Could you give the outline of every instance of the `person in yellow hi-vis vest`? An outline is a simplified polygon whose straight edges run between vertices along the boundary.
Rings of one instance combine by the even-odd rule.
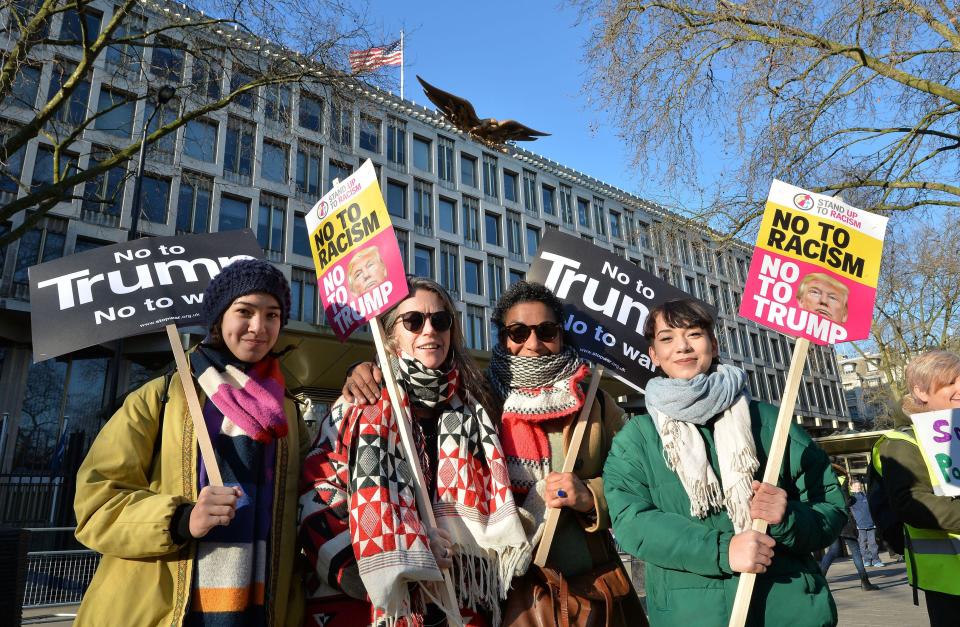
[[[911,584],[924,592],[931,627],[955,626],[960,618],[960,499],[934,495],[933,486],[939,483],[938,475],[927,464],[914,437],[912,428],[889,431],[873,447],[873,466],[882,479],[890,506],[904,524],[907,572]],[[907,394],[902,402],[904,411],[907,415],[931,411],[960,408],[960,355],[947,351],[931,351],[914,358],[905,371]]]

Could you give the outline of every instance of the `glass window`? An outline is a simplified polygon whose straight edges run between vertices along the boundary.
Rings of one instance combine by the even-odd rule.
[[[286,206],[286,199],[272,194],[261,192],[260,197],[257,225],[257,239],[262,248],[266,251],[282,254],[284,246],[284,221]]]
[[[300,127],[320,133],[322,130],[323,108],[323,99],[303,91],[301,91],[299,101],[299,114],[298,119]]]
[[[105,241],[79,236],[76,239],[73,252],[74,254],[89,251],[104,246],[112,245],[114,242]]]
[[[461,185],[477,188],[477,159],[474,157],[462,152],[460,156],[461,180]]]
[[[175,121],[179,113],[179,103],[175,99],[162,105],[157,111],[155,103],[148,101],[145,106],[145,113],[148,123],[148,134],[152,134],[160,128]],[[176,147],[176,131],[167,133],[152,143],[147,149],[148,153],[152,158],[169,163],[173,161],[173,157]]]
[[[407,231],[395,228],[394,230],[401,255],[401,257],[405,270],[409,268],[408,243],[408,235]]]
[[[333,188],[335,179],[336,180],[342,181],[352,174],[352,167],[348,164],[331,159],[329,160],[328,177],[328,191]]]
[[[504,274],[504,260],[500,257],[488,255],[487,260],[487,285],[490,302],[496,302],[500,297],[504,290],[504,283],[505,279]]]
[[[502,239],[500,227],[500,217],[499,215],[487,212],[485,215],[485,242],[490,245],[501,246],[502,244]]]
[[[441,196],[438,200],[439,228],[448,233],[456,233],[456,222],[457,210],[455,201]]]
[[[617,212],[611,211],[609,212],[610,232],[611,237],[618,239],[623,239],[623,234],[621,222],[621,215]]]
[[[245,182],[250,182],[252,175],[252,169],[254,154],[255,126],[241,119],[231,116],[228,121],[226,136],[224,166],[225,175],[232,174],[231,178]]]
[[[522,255],[521,230],[522,228],[520,214],[508,211],[507,214],[507,226],[508,248],[509,252],[514,256],[518,256]]]
[[[59,121],[72,126],[82,123],[87,117],[87,104],[89,99],[90,85],[89,81],[85,79],[77,83],[74,90],[66,103],[62,103],[55,113],[55,118]],[[47,95],[47,101],[51,100],[60,90],[76,69],[75,65],[62,61],[56,60],[51,73],[51,80]]]
[[[388,213],[395,217],[407,219],[407,201],[406,194],[407,186],[388,179],[387,188],[387,203]]]
[[[75,8],[68,9],[64,12],[59,39],[88,45],[96,40],[99,34],[101,23],[101,14],[91,10],[88,6],[83,6],[83,20]]]
[[[454,140],[439,135],[437,146],[437,175],[440,180],[453,183],[454,179],[454,170],[453,166],[454,160]]]
[[[484,152],[483,159],[483,183],[485,196],[496,199],[499,199],[497,176],[497,158]]]
[[[416,168],[425,171],[431,171],[431,143],[429,139],[414,135],[413,140],[413,163]]]
[[[139,68],[142,64],[144,47],[135,43],[121,43],[108,46],[106,59],[108,65],[120,68]],[[129,13],[113,33],[113,40],[118,41],[126,39],[135,40],[146,31],[146,17],[135,13]]]
[[[485,350],[484,333],[486,324],[484,308],[471,305],[467,305],[466,310],[466,322],[464,331],[467,347],[472,349],[481,350]]]
[[[540,242],[540,229],[528,225],[526,228],[526,239],[527,253],[528,257],[532,258],[536,257]]]
[[[195,93],[200,94],[210,100],[217,100],[221,98],[222,92],[222,87],[221,82],[225,72],[223,68],[216,59],[215,53],[212,59],[195,57],[193,63],[191,78]]]
[[[279,183],[284,184],[288,183],[288,146],[270,141],[264,139],[263,146],[263,150],[261,174],[265,179]]]
[[[10,101],[15,105],[25,108],[31,109],[35,108],[38,93],[41,71],[39,67],[25,64],[21,64],[14,79],[10,94]]]
[[[348,146],[352,144],[352,104],[345,102],[331,104],[330,135],[331,140],[337,143]]]
[[[312,324],[318,324],[317,281],[315,271],[293,267],[291,271],[291,279],[290,283],[291,293],[291,306],[290,317],[295,320],[299,320]]]
[[[285,126],[290,122],[290,112],[291,108],[292,92],[289,85],[268,85],[264,87],[264,118]]]
[[[518,180],[518,176],[516,173],[504,170],[503,174],[504,184],[504,201],[518,202],[518,192],[517,188]]]
[[[361,114],[360,118],[359,139],[359,148],[370,151],[378,154],[380,150],[381,121],[382,120],[365,114]]]
[[[183,154],[197,160],[209,163],[214,163],[216,159],[218,127],[217,122],[210,120],[195,119],[190,121],[185,125]]]
[[[468,196],[463,196],[463,216],[462,225],[464,240],[467,245],[474,245],[474,247],[479,247],[480,239],[479,217],[480,213],[479,206],[479,200]]]
[[[321,186],[321,176],[322,152],[320,146],[318,146],[300,140],[297,155],[296,185],[300,194],[311,198],[319,198]]]
[[[554,216],[556,215],[555,196],[555,188],[543,184],[542,189],[542,205],[544,214]]]
[[[406,164],[406,125],[404,121],[390,117],[387,132],[387,158],[389,162],[402,166]]]
[[[190,173],[184,172],[181,179],[179,191],[176,225],[176,232],[181,233],[205,233],[209,231],[210,212],[212,204],[213,182],[210,178]]]
[[[21,236],[18,241],[19,245],[14,270],[13,280],[14,298],[28,298],[28,267],[63,257],[65,251],[67,220],[60,218],[44,217],[36,225]]]
[[[415,180],[414,185],[414,225],[418,232],[424,234],[433,234],[432,209],[432,184],[419,180]]]
[[[167,209],[169,202],[170,180],[146,173],[143,178],[141,190],[141,210],[143,219],[160,224],[165,224],[167,220]]]
[[[157,37],[152,49],[151,63],[150,68],[151,73],[161,81],[170,83],[178,86],[183,76],[184,54],[183,50],[177,48],[178,44],[164,37]]]
[[[598,197],[593,197],[594,217],[594,223],[597,233],[602,236],[606,236],[606,221],[604,218],[604,200]]]
[[[414,245],[414,274],[421,277],[434,278],[433,265],[433,249],[418,245]]]
[[[240,67],[234,67],[231,77],[230,84],[231,93],[249,84],[253,81],[252,73],[247,69]],[[232,102],[238,106],[253,111],[257,89],[255,88],[244,92],[237,95]]]
[[[14,471],[22,471],[47,468],[53,458],[57,445],[61,429],[61,414],[68,362],[60,359],[52,359],[29,366],[28,374],[12,466]]]
[[[218,231],[235,230],[247,228],[249,223],[248,216],[249,206],[250,200],[221,195],[220,203],[219,224]]]
[[[54,162],[54,153],[52,148],[42,145],[37,149],[32,177],[32,191],[36,191],[44,187],[55,183]],[[77,169],[77,157],[68,153],[61,153],[59,161],[59,174],[56,180],[62,180],[66,177],[76,173]]]
[[[464,279],[465,291],[471,294],[482,295],[483,291],[481,261],[465,258],[464,263]]]
[[[83,212],[93,214],[103,214],[115,217],[112,225],[118,225],[123,199],[124,184],[127,173],[124,166],[116,166],[85,183],[81,208]],[[94,154],[91,156],[90,167],[110,157],[108,151],[95,150]]]
[[[301,212],[295,212],[295,218],[293,231],[292,252],[296,254],[308,257],[312,255],[309,242],[309,234],[307,230],[306,219],[306,214]]]
[[[573,217],[572,190],[569,186],[561,185],[560,188],[560,211],[563,223],[571,228],[574,224]]]
[[[536,176],[534,172],[527,170],[523,170],[524,184],[524,206],[527,211],[534,214],[538,214],[537,199],[537,195]]]
[[[580,197],[577,197],[577,209],[578,221],[580,226],[589,228],[590,224],[590,209],[588,200]]]
[[[455,245],[443,243],[440,250],[440,273],[439,282],[452,294],[456,296],[459,292],[458,251]]]

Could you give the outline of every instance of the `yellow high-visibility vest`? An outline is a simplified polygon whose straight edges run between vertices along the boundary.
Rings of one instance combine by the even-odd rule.
[[[960,595],[960,535],[940,530],[918,528],[905,523],[904,527],[907,535],[904,554],[907,565],[908,578],[911,584],[917,588],[955,595]],[[888,431],[878,439],[872,450],[872,463],[878,474],[882,477],[882,466],[879,453],[881,443],[886,439],[907,441],[916,447],[925,461],[932,486],[939,485],[938,473],[930,465],[914,437],[901,431]]]

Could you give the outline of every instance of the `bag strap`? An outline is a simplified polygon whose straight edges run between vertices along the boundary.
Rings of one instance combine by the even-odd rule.
[[[158,423],[157,434],[154,441],[153,454],[154,460],[159,453],[162,442],[162,432],[166,405],[169,399],[169,390],[171,379],[176,371],[175,368],[167,371],[164,375],[164,382],[158,419]]]

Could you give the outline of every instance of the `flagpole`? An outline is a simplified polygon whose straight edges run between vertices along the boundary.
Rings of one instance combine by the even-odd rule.
[[[400,63],[401,70],[400,73],[400,96],[402,100],[404,97],[404,34],[402,28],[400,31],[401,65]]]

